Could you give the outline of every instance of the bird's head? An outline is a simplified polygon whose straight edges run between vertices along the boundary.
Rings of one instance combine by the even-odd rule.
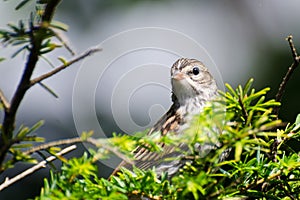
[[[217,86],[215,81],[212,76],[202,62],[195,59],[180,58],[173,65],[171,69],[171,76],[172,90],[173,94],[180,104],[184,104],[191,99],[196,98],[206,99],[208,100],[217,93]]]

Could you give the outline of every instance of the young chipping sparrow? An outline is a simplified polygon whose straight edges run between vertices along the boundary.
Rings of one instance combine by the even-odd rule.
[[[189,125],[194,115],[199,114],[203,109],[206,102],[212,100],[217,94],[217,86],[215,81],[202,62],[195,59],[180,58],[174,63],[171,69],[172,97],[173,103],[170,108],[150,130],[147,134],[150,135],[156,132],[159,132],[163,135],[172,132],[176,134],[184,134],[184,130],[189,127]],[[150,151],[142,147],[139,147],[134,150],[135,157],[134,164],[137,168],[144,169],[155,167],[157,174],[159,175],[163,172],[167,172],[169,177],[170,176],[174,175],[184,163],[180,162],[180,159],[175,159],[167,161],[164,159],[169,158],[177,158],[181,156],[180,152],[176,151],[174,146],[168,146],[161,144],[163,151],[159,153]],[[121,166],[131,170],[133,166],[123,161],[116,169],[113,173],[114,174],[118,171]],[[179,146],[179,148],[187,151],[188,147],[183,144]]]

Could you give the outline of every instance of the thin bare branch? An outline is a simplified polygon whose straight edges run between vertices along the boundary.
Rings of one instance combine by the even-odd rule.
[[[4,182],[0,185],[0,191],[1,191],[12,184],[16,182],[38,170],[45,167],[47,163],[54,161],[57,157],[61,156],[75,149],[76,149],[76,145],[72,145],[72,146],[67,147],[62,150],[56,154],[54,155],[56,156],[51,156],[42,161],[30,168],[26,170],[14,177],[10,179],[7,177]]]
[[[40,76],[31,80],[30,82],[30,86],[34,86],[33,85],[42,81],[46,79],[63,70],[73,64],[87,57],[88,56],[92,55],[94,53],[101,51],[101,49],[99,48],[91,48],[82,54],[77,57],[76,57],[64,64],[56,68],[51,71]]]
[[[80,143],[84,142],[89,143],[93,145],[98,148],[103,148],[114,154],[123,160],[124,160],[128,163],[133,164],[133,162],[119,151],[117,147],[110,146],[107,142],[108,141],[99,140],[92,138],[82,139],[81,137],[77,137],[75,138],[66,139],[55,141],[54,141],[42,144],[38,146],[36,146],[32,148],[27,151],[23,152],[23,153],[28,155],[39,151],[48,149],[55,146],[70,144]]]
[[[292,39],[293,39],[292,35],[289,35],[286,39],[288,42],[290,47],[294,62],[292,64],[288,69],[288,70],[282,81],[280,85],[277,93],[275,98],[277,102],[281,102],[283,94],[285,90],[287,83],[289,80],[294,71],[298,66],[299,64],[300,58],[297,53],[297,51],[294,44]],[[280,107],[276,107],[275,109],[274,107],[274,114],[278,116]]]
[[[0,101],[2,104],[4,108],[5,112],[7,112],[8,111],[10,107],[10,103],[9,103],[1,89],[0,90]]]
[[[28,155],[38,151],[45,150],[55,146],[70,144],[74,144],[76,143],[83,142],[83,140],[79,137],[74,138],[66,139],[54,141],[46,143],[33,147],[28,150],[23,152],[24,154]]]
[[[294,36],[290,35],[285,39],[288,41],[292,54],[292,55],[294,59],[294,61],[297,61],[297,57],[298,57],[297,51],[294,45],[293,41],[293,37]]]

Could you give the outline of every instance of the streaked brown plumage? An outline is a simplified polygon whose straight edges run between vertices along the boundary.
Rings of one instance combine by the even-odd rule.
[[[184,130],[189,127],[189,123],[194,115],[201,112],[206,102],[212,100],[217,94],[217,86],[215,81],[203,63],[195,59],[180,58],[174,63],[171,69],[172,97],[173,103],[167,113],[161,117],[159,121],[153,126],[147,134],[150,135],[156,132],[161,132],[162,136],[171,132],[178,134],[184,134]],[[180,153],[176,151],[174,146],[166,146],[162,143],[163,152],[159,153],[151,152],[143,147],[139,147],[134,150],[135,158],[134,165],[141,169],[148,169],[155,166],[157,174],[161,174],[163,172],[167,172],[170,177],[177,172],[179,168],[184,164],[180,162],[180,159],[175,159],[171,161],[166,161],[165,158],[180,157]],[[116,169],[113,173],[114,174],[122,167],[132,169],[132,165],[128,164],[124,160]],[[187,150],[187,146],[182,144],[179,148],[183,150]]]

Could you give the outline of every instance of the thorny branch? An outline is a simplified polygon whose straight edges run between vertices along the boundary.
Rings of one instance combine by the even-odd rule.
[[[293,58],[293,62],[291,66],[289,68],[280,85],[277,93],[275,99],[277,102],[281,102],[283,94],[285,90],[287,83],[289,80],[291,76],[294,71],[298,66],[300,61],[300,56],[298,56],[297,51],[295,47],[293,42],[293,38],[292,35],[290,35],[285,39],[288,41],[291,51]],[[274,113],[277,117],[278,116],[280,107],[275,107],[274,109]]]

